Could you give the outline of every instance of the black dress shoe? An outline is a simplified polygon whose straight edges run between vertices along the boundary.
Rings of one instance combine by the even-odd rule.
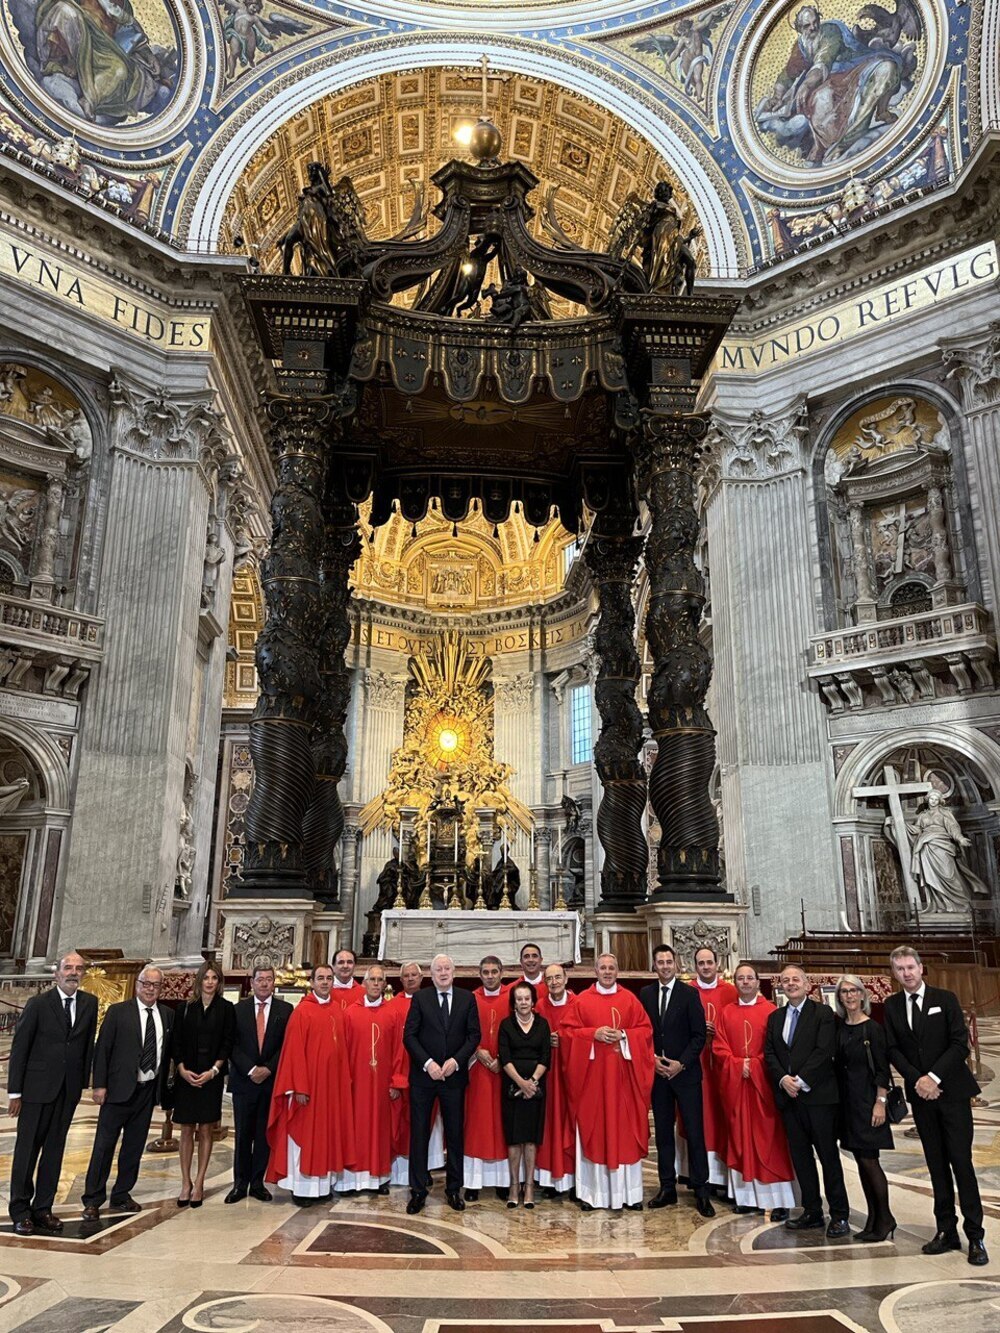
[[[413,1194],[407,1204],[405,1212],[409,1215],[414,1215],[420,1213],[424,1206],[426,1199],[426,1194],[421,1193],[417,1194]]]
[[[796,1231],[800,1230],[823,1229],[825,1221],[821,1213],[803,1213],[796,1218],[790,1218],[785,1221],[785,1227],[790,1230]]]
[[[506,1203],[510,1197],[510,1187],[495,1187],[495,1195],[498,1201],[504,1202]]]
[[[938,1231],[933,1238],[922,1246],[922,1253],[929,1255],[936,1255],[951,1251],[961,1251],[961,1242],[956,1231],[946,1232]]]
[[[85,1222],[95,1222],[99,1220],[100,1216],[100,1207],[95,1205],[90,1205],[83,1208],[82,1217]]]
[[[63,1222],[55,1215],[50,1211],[46,1212],[33,1215],[32,1220],[36,1230],[47,1232],[51,1234],[60,1234],[63,1230]]]
[[[291,1197],[293,1203],[297,1206],[305,1208],[310,1207],[318,1201],[312,1197],[302,1196],[297,1196],[293,1193]]]
[[[380,1196],[388,1196],[390,1192],[390,1188],[388,1183],[384,1183],[379,1186],[375,1192]]]
[[[465,1189],[465,1198],[467,1202],[476,1202],[479,1198],[479,1189]]]
[[[788,1208],[776,1208],[771,1210],[769,1217],[770,1222],[784,1222],[788,1220],[789,1212]]]
[[[827,1238],[841,1238],[850,1234],[848,1220],[843,1218],[838,1219],[831,1219],[826,1229],[826,1234]]]
[[[119,1213],[135,1213],[141,1211],[143,1207],[132,1196],[128,1194],[119,1198],[112,1197],[110,1201],[110,1207],[111,1211]]]
[[[732,1210],[734,1214],[741,1215],[748,1215],[763,1211],[753,1206],[735,1204]]]
[[[446,1201],[450,1207],[455,1211],[465,1211],[466,1205],[459,1192],[446,1192]]]
[[[650,1200],[648,1205],[650,1209],[659,1209],[668,1206],[676,1205],[678,1201],[678,1197],[675,1189],[661,1188],[657,1194]]]
[[[246,1189],[234,1186],[227,1194],[224,1199],[224,1204],[234,1204],[246,1198],[248,1193]]]
[[[985,1266],[989,1261],[988,1253],[982,1239],[969,1241],[968,1264],[975,1266]]]
[[[34,1234],[35,1230],[33,1222],[28,1218],[23,1218],[14,1222],[13,1227],[14,1234],[20,1236],[30,1236]]]
[[[635,1211],[643,1211],[643,1203],[640,1201],[635,1203],[625,1205],[626,1210]]]
[[[266,1202],[272,1201],[273,1197],[272,1193],[263,1185],[251,1186],[249,1192],[250,1196],[259,1201]]]
[[[579,1199],[579,1206],[582,1212],[590,1212],[594,1211],[594,1206],[586,1202]]]
[[[711,1218],[716,1216],[715,1210],[710,1200],[707,1196],[696,1196],[695,1205],[697,1212],[704,1218]]]

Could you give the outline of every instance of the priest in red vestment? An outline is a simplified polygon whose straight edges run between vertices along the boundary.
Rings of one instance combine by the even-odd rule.
[[[493,1186],[499,1199],[507,1199],[510,1180],[507,1149],[501,1117],[501,1069],[498,1056],[499,1026],[510,1013],[508,987],[502,984],[503,965],[498,957],[490,955],[481,960],[479,971],[482,984],[473,993],[477,1005],[481,1036],[479,1045],[472,1060],[465,1100],[464,1169],[465,1198],[469,1201],[477,1201],[480,1189]]]
[[[353,1170],[345,1170],[336,1186],[338,1191],[371,1190],[388,1195],[392,1164],[392,1102],[400,1100],[400,1091],[392,1085],[397,1049],[401,1042],[402,1008],[385,1002],[383,996],[386,985],[385,969],[379,964],[373,964],[364,975],[365,997],[361,1003],[350,1006],[344,1015],[355,1127],[355,1154]]]
[[[552,964],[545,968],[544,979],[547,993],[536,1005],[537,1013],[547,1021],[551,1032],[552,1056],[546,1080],[545,1124],[542,1142],[538,1148],[536,1163],[536,1180],[548,1197],[573,1191],[575,1178],[576,1126],[566,1080],[563,1029],[576,1010],[576,997],[568,991],[565,969],[559,964]]]
[[[759,993],[759,980],[754,966],[742,962],[734,976],[738,997],[737,1003],[724,1008],[717,1019],[714,1050],[722,1101],[727,1113],[727,1135],[730,1187],[737,1213],[771,1209],[771,1221],[786,1221],[790,1207],[795,1206],[794,1175],[783,1122],[776,1108],[772,1085],[763,1057],[767,1017],[776,1007]]]
[[[267,1135],[271,1153],[266,1179],[291,1191],[293,1202],[303,1206],[329,1198],[341,1173],[354,1164],[354,1126],[343,1012],[330,999],[334,976],[332,967],[323,963],[312,970],[312,991],[298,1003],[289,1021],[276,1074]]]
[[[703,1122],[709,1169],[709,1181],[716,1194],[726,1197],[728,1180],[727,1151],[727,1113],[722,1102],[719,1067],[714,1057],[713,1042],[719,1017],[726,1007],[737,1002],[737,992],[733,984],[719,978],[719,959],[713,947],[703,945],[694,955],[696,974],[693,984],[701,1000],[706,1020],[706,1042],[701,1054],[703,1074]]]
[[[365,987],[355,979],[356,956],[352,950],[344,948],[337,951],[333,962],[334,978],[331,999],[344,1011],[352,1005],[361,1002],[365,994]]]
[[[618,968],[614,955],[602,954],[596,962],[597,982],[578,996],[575,1011],[563,1025],[561,1037],[567,1041],[565,1072],[577,1123],[576,1192],[583,1211],[598,1207],[642,1210],[642,1162],[648,1151],[650,1097],[654,1076],[652,1026],[639,1000],[617,984]]]
[[[522,946],[519,957],[520,964],[522,971],[522,979],[532,986],[535,992],[536,1000],[536,1005],[545,998],[547,991],[544,975],[542,952],[537,944],[529,942]]]
[[[401,965],[399,973],[400,988],[392,1002],[398,1007],[399,1024],[392,1082],[400,1097],[392,1102],[392,1163],[390,1184],[407,1186],[409,1182],[410,1113],[409,1090],[410,1058],[403,1042],[403,1033],[410,1000],[421,988],[423,977],[422,968],[418,962],[410,959]],[[444,1150],[443,1127],[438,1108],[435,1102],[428,1151],[428,1170],[436,1170],[444,1167]],[[433,1183],[429,1175],[424,1187],[430,1189]]]

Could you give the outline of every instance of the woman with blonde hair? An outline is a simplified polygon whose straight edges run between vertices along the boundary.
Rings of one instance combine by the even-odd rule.
[[[895,1147],[887,1115],[887,1097],[891,1080],[886,1039],[880,1024],[871,1019],[871,1000],[868,990],[856,975],[843,975],[838,980],[835,991],[836,1012],[841,1020],[838,1026],[836,1060],[840,1092],[841,1117],[841,1145],[854,1155],[868,1208],[866,1224],[854,1239],[864,1242],[878,1242],[892,1237],[897,1223],[889,1210],[888,1183],[879,1159],[880,1150]]]
[[[195,973],[192,996],[176,1015],[172,1035],[172,1054],[176,1067],[173,1120],[181,1128],[180,1159],[182,1186],[177,1206],[197,1208],[202,1205],[204,1184],[212,1149],[212,1130],[220,1120],[225,1069],[235,1041],[235,1007],[222,996],[224,981],[220,967],[207,960]],[[194,1183],[191,1177],[196,1127],[198,1144],[198,1167]]]

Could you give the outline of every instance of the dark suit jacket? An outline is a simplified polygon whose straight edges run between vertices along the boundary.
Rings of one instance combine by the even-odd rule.
[[[675,978],[662,1024],[659,1017],[660,981],[643,987],[638,996],[653,1026],[654,1054],[681,1061],[685,1070],[670,1081],[678,1087],[702,1082],[701,1052],[706,1042],[706,1022],[704,1009],[696,990]]]
[[[107,1089],[107,1100],[111,1103],[125,1103],[134,1093],[138,1079],[144,1034],[144,1016],[140,1014],[136,999],[113,1004],[108,1008],[97,1040],[93,1065],[93,1087]],[[166,1089],[171,1055],[171,1033],[174,1016],[173,1010],[159,1003],[157,1007],[163,1029],[160,1061],[156,1079],[155,1104],[162,1104]]]
[[[778,1008],[769,1015],[766,1029],[764,1055],[766,1065],[775,1087],[776,1102],[780,1110],[793,1101],[779,1086],[781,1078],[789,1074],[800,1077],[810,1088],[809,1094],[800,1094],[808,1105],[833,1105],[840,1102],[835,1064],[836,1044],[836,1017],[826,1004],[807,999],[802,1008],[791,1048],[786,1045],[782,1034],[787,1015],[787,1007]]]
[[[437,988],[433,986],[416,992],[410,1002],[404,1029],[404,1045],[411,1058],[410,1083],[415,1086],[437,1086],[423,1068],[429,1058],[441,1065],[450,1057],[457,1061],[459,1070],[446,1081],[450,1085],[466,1086],[468,1079],[468,1065],[481,1039],[477,1004],[470,992],[453,986],[451,1012],[447,1028],[443,1025]]]
[[[919,1039],[910,1030],[907,1013],[908,999],[903,991],[890,996],[885,1005],[885,1026],[891,1063],[898,1069],[904,1080],[908,1101],[916,1097],[914,1084],[921,1075],[934,1072],[940,1080],[942,1100],[967,1100],[979,1093],[980,1088],[966,1063],[969,1052],[968,1032],[960,1004],[954,993],[927,985],[925,990]]]
[[[68,1098],[77,1102],[90,1079],[99,1004],[94,996],[79,990],[76,994],[75,1022],[71,1034],[67,1038],[63,1002],[57,987],[53,988],[28,1000],[17,1023],[9,1060],[8,1088],[21,1095],[23,1102],[52,1103],[65,1085]]]
[[[272,995],[264,1036],[263,1047],[258,1047],[256,1027],[256,1000],[251,996],[238,1002],[235,1007],[236,1036],[230,1059],[229,1090],[234,1095],[248,1094],[268,1085],[269,1079],[257,1085],[248,1078],[252,1068],[263,1065],[270,1069],[273,1080],[288,1021],[293,1011],[293,1005]]]

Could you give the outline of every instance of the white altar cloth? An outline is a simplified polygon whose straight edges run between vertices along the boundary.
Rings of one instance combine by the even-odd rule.
[[[381,929],[378,957],[399,962],[414,958],[426,966],[435,954],[448,953],[457,965],[478,965],[484,955],[495,952],[508,970],[515,968],[523,945],[530,942],[538,945],[546,962],[580,963],[581,925],[579,914],[572,911],[511,911],[437,910],[433,911],[388,909],[381,912]]]

